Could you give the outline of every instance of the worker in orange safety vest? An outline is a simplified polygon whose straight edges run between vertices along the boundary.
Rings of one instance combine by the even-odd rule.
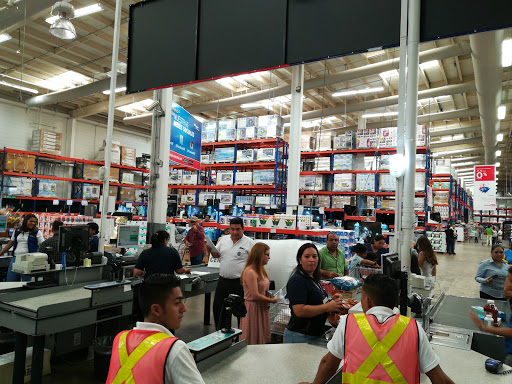
[[[205,384],[185,343],[173,335],[169,329],[179,329],[186,308],[178,279],[175,275],[159,274],[153,274],[145,279],[140,286],[140,306],[144,316],[144,322],[136,322],[136,326],[133,330],[120,332],[114,340],[109,372],[106,384],[112,384]]]
[[[344,359],[342,374],[342,383],[362,383],[380,384],[395,383],[406,384],[419,383],[420,372],[426,374],[434,384],[453,384],[452,380],[444,373],[439,364],[440,360],[433,350],[423,329],[417,325],[415,320],[392,313],[398,299],[398,286],[394,280],[382,274],[372,274],[366,278],[361,291],[361,302],[364,313],[352,314],[342,316],[335,333],[327,346],[329,352],[322,358],[313,384],[326,383],[337,371],[341,361]]]

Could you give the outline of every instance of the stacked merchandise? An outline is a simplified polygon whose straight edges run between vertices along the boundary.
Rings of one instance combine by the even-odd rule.
[[[173,169],[169,170],[169,175],[168,184],[173,185],[178,185],[182,184],[183,171],[181,170],[176,170]]]
[[[433,168],[432,173],[435,174],[451,174],[452,169],[451,166],[451,159],[445,158],[443,159],[436,159],[433,163]]]
[[[184,185],[194,185],[198,184],[197,181],[197,172],[195,171],[184,171],[186,170],[182,171],[182,179],[181,184]]]
[[[201,154],[201,163],[204,164],[213,164],[214,160],[213,159],[213,154],[211,153],[207,153],[209,154]]]
[[[249,205],[253,206],[255,204],[256,196],[248,195],[237,195],[235,199],[235,204],[238,206],[244,205],[243,206]]]
[[[357,131],[356,148],[360,149],[367,148],[377,148],[379,133],[378,134],[379,129],[374,128],[370,129],[362,129]]]
[[[244,171],[246,172],[237,171],[235,175],[235,185],[252,185],[253,181],[253,172],[251,171]]]
[[[450,189],[450,182],[448,181],[434,181],[432,185],[432,188],[435,189]]]
[[[356,146],[356,132],[354,131],[349,131],[342,134],[338,135],[333,138],[333,149],[335,150],[350,149],[354,149]]]
[[[199,192],[198,201],[198,205],[202,206],[206,206],[207,204],[207,200],[214,200],[216,197],[216,193],[214,192]]]
[[[442,253],[446,252],[447,249],[446,244],[446,236],[444,232],[442,231],[427,231],[426,234],[432,245],[432,247],[435,252]]]
[[[257,152],[257,161],[260,162],[279,162],[281,159],[283,155],[281,148],[277,149],[278,148],[258,148],[256,152]]]
[[[234,173],[231,169],[226,171],[217,171],[216,178],[216,185],[222,185],[229,186],[234,185]]]
[[[389,127],[387,128],[372,128],[362,129],[357,131],[356,148],[392,148],[397,146],[397,127]],[[418,126],[416,137],[417,142],[417,146],[424,146],[426,143],[426,126]]]
[[[376,174],[371,173],[369,174],[357,174],[356,177],[356,191],[367,191],[374,192],[376,189]]]
[[[300,146],[301,148],[301,152],[311,152],[314,150],[315,146],[315,138],[310,135],[306,134],[302,134],[301,137],[301,142]]]
[[[264,115],[258,117],[258,127],[257,138],[284,138],[284,120],[281,116],[277,115]]]
[[[334,180],[333,189],[331,190],[338,192],[352,192],[356,190],[356,178],[354,174],[346,173],[342,173],[344,174],[334,174]]]
[[[390,156],[392,155],[381,155],[380,158],[379,168],[377,169],[384,170],[389,170],[390,168],[389,161],[390,163]],[[426,169],[426,158],[427,160],[426,154],[416,154],[416,169]]]
[[[305,191],[320,191],[324,189],[324,178],[321,174],[316,176],[300,176],[299,185],[299,189]]]
[[[100,172],[101,166],[92,164],[83,164],[83,170],[82,168],[82,164],[76,163],[76,173],[82,173],[83,179],[88,180],[100,181]],[[120,172],[119,168],[110,167],[110,179],[109,177],[110,182],[114,182],[118,183],[120,179]]]
[[[23,177],[14,177],[6,176],[4,179],[4,191],[3,191],[5,195],[16,196],[23,196],[28,197],[32,196],[32,179]]]
[[[396,178],[389,174],[379,174],[379,191],[395,191],[397,187],[396,184]],[[415,177],[415,191],[425,191],[425,172],[416,172]]]
[[[331,151],[332,149],[332,133],[330,132],[319,132],[316,137],[315,144],[315,151]]]
[[[303,171],[330,171],[331,169],[331,161],[330,157],[317,157],[313,159],[308,159],[302,160],[301,165]]]
[[[131,172],[122,172],[121,175],[121,183],[126,184],[134,184],[134,174]]]
[[[236,161],[238,163],[252,163],[256,161],[258,152],[254,149],[244,149],[242,150],[237,150],[237,154]]]
[[[264,170],[253,170],[253,184],[256,185],[272,185],[276,183],[276,180],[281,180],[282,178],[282,170],[280,169],[277,170],[277,174],[273,169],[268,170],[266,169]]]
[[[45,239],[51,237],[52,237],[52,224],[55,220],[59,220],[63,222],[65,226],[74,225],[84,225],[88,223],[93,221],[93,217],[89,216],[76,215],[70,214],[48,213],[38,214],[38,227],[42,232]]]
[[[355,197],[353,196],[344,196],[334,195],[336,196],[332,196],[332,208],[339,209],[343,209],[345,205],[350,205],[354,206],[355,204]]]
[[[37,197],[57,198],[57,182],[53,180],[40,180],[38,183],[38,190]]]
[[[335,154],[333,157],[333,165],[332,169],[335,170],[353,170],[354,168],[354,155],[350,154]]]
[[[132,167],[136,167],[136,149],[131,147],[121,146],[121,165]]]
[[[258,131],[257,127],[258,123],[258,117],[245,117],[237,119],[237,140],[252,140],[256,139]]]
[[[96,184],[83,184],[83,194],[82,198],[85,200],[98,200],[100,196],[100,194],[101,186]]]
[[[217,137],[217,122],[215,121],[207,121],[209,122],[204,122],[202,126],[202,131],[201,135],[202,143],[211,143],[216,141]]]
[[[214,156],[215,162],[216,163],[233,163],[235,158],[235,148],[233,147],[227,147],[225,148],[215,148]],[[219,132],[220,134],[220,129]]]
[[[230,120],[219,120],[218,123],[218,140],[219,142],[226,141],[235,141],[236,139],[236,120],[232,119],[228,119]]]
[[[52,131],[40,129],[37,129],[32,131],[32,150],[37,152],[54,155],[61,155],[61,142],[62,134]]]
[[[121,147],[120,142],[116,141],[112,141],[112,145],[110,150],[111,154],[111,164],[121,165]],[[102,146],[99,150],[97,155],[95,161],[104,162],[105,160],[105,153],[106,141],[104,141]]]
[[[5,155],[5,165],[3,161],[4,156],[0,154],[0,171],[2,168],[4,172],[9,172],[24,173],[31,174],[35,172],[35,156],[31,155],[12,153],[7,152]]]

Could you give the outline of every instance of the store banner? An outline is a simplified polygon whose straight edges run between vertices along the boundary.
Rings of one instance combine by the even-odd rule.
[[[474,210],[496,210],[496,186],[495,165],[485,165],[483,166],[474,166],[474,189],[473,193],[474,201]]]
[[[170,144],[170,151],[169,160],[176,163],[198,170],[200,170],[201,144],[201,138],[202,124],[183,108],[177,104],[173,102],[172,106]]]

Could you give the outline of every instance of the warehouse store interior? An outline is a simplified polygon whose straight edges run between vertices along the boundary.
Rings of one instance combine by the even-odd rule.
[[[329,322],[317,340],[290,350],[285,338],[293,312],[286,286],[297,264],[297,251],[306,242],[328,251],[328,237],[337,237],[337,255],[347,261],[346,276],[336,270],[321,276],[322,289],[331,297],[342,298],[347,313],[362,313],[361,285],[367,277],[379,273],[393,278],[400,289],[394,312],[413,318],[428,337],[444,371],[454,382],[484,380],[507,381],[507,375],[492,376],[489,358],[506,363],[498,371],[510,370],[509,338],[481,327],[469,317],[471,311],[486,321],[488,299],[493,298],[497,320],[488,327],[500,331],[510,328],[511,310],[506,291],[512,275],[507,272],[512,238],[512,27],[422,42],[418,46],[416,125],[403,129],[411,108],[405,105],[400,46],[363,52],[148,91],[126,94],[131,7],[139,2],[130,0],[87,0],[57,1],[0,0],[0,370],[7,383],[105,383],[116,333],[133,328],[139,320],[137,288],[144,278],[137,275],[141,253],[152,250],[151,237],[158,230],[164,230],[185,271],[177,272],[187,311],[175,335],[189,345],[204,383],[223,382],[235,374],[246,382],[312,382],[331,339],[337,335]],[[235,330],[220,331],[214,315],[216,291],[224,270],[212,247],[228,236],[233,218],[240,218],[245,236],[270,248],[270,259],[265,267],[272,284],[264,295],[278,300],[269,304],[269,343],[251,344],[241,329],[234,302],[228,319]],[[41,240],[53,239],[53,222],[63,222],[55,246],[17,254],[14,240],[29,215],[34,213]],[[496,271],[483,269],[497,244],[503,251],[501,285],[492,283]],[[378,253],[374,265],[362,263],[355,244],[365,244],[368,253]],[[200,226],[204,236],[200,253],[195,252],[189,236]],[[429,244],[436,262],[422,260],[422,239]],[[481,182],[478,167],[487,167],[490,179]],[[185,120],[191,129],[175,136]],[[11,270],[23,281],[9,280]],[[188,149],[198,160],[182,155]],[[382,249],[372,243],[382,237]],[[93,251],[91,237],[98,240]]]

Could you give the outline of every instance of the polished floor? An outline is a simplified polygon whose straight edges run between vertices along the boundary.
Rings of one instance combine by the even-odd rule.
[[[490,256],[490,247],[472,243],[456,243],[456,255],[438,254],[437,283],[434,291],[437,295],[444,290],[446,294],[469,297],[478,297],[479,285],[474,279],[475,274],[479,263]],[[91,350],[88,356],[71,356],[67,359],[52,363],[52,371],[51,375],[44,377],[43,384],[58,384],[62,383],[71,384],[102,383],[94,376],[93,357]],[[202,296],[187,299],[187,312],[182,326],[175,334],[187,342],[214,331],[213,326],[206,326],[202,324],[203,314],[203,306],[204,300]]]

